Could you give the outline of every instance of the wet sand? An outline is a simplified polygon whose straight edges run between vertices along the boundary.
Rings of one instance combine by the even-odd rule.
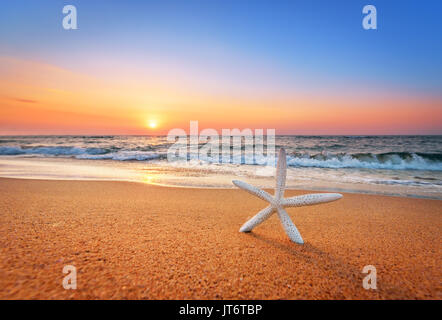
[[[126,182],[57,181],[0,179],[0,299],[438,299],[442,299],[441,268],[442,201],[344,193],[344,198],[336,202],[309,207],[287,209],[305,240],[305,246],[292,243],[285,234],[276,215],[248,234],[237,232],[244,222],[265,206],[264,202],[240,190],[221,190],[160,187]],[[77,270],[77,290],[65,290],[62,285],[64,265],[74,265]],[[362,287],[364,265],[374,265],[377,270],[377,290],[367,290]],[[306,192],[286,191],[286,197]]]

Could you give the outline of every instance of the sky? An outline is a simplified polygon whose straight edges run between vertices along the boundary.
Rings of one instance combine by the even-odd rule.
[[[200,129],[245,128],[275,128],[277,134],[334,135],[389,134],[442,134],[442,1],[355,0],[253,1],[236,0],[124,1],[97,0],[75,1],[23,1],[0,2],[0,135],[44,134],[165,134],[174,127],[189,131],[189,121],[198,120]],[[362,8],[369,3],[377,8],[377,30],[364,30]],[[65,30],[62,25],[64,5],[76,6],[78,30]]]

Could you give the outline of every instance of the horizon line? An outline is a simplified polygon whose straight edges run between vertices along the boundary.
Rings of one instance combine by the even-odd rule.
[[[0,134],[0,137],[29,137],[33,136],[38,137],[54,137],[58,136],[69,137],[109,137],[122,136],[157,137],[167,136],[169,134],[157,134],[159,135],[151,134],[16,134],[18,135],[10,134]],[[438,134],[277,134],[274,136],[301,136],[310,137],[314,136],[325,137],[339,136],[340,137],[354,137],[377,136],[432,136],[442,136],[442,132]],[[265,133],[263,136],[267,136]],[[190,134],[186,136],[191,136]]]

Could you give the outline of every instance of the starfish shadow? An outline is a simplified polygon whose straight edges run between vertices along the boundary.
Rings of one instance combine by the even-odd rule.
[[[323,270],[325,274],[332,272],[339,278],[346,282],[353,281],[356,283],[362,283],[361,270],[357,267],[348,263],[345,261],[330,254],[307,242],[302,246],[295,246],[281,242],[276,239],[270,238],[257,233],[249,232],[248,235],[253,238],[277,249],[285,252],[295,257],[298,261],[301,260],[310,265],[314,265],[315,267]],[[335,266],[332,268],[329,266]]]
[[[252,232],[248,232],[247,235],[268,245],[292,255],[293,257],[315,267],[323,270],[325,275],[331,272],[343,282],[351,282],[357,287],[362,286],[362,282],[364,275],[362,272],[362,266],[357,266],[330,254],[307,242],[302,246],[294,246],[263,235]],[[388,290],[389,295],[393,294],[399,297],[402,297],[410,294],[410,292],[398,285],[384,279],[383,278],[382,285],[384,290]],[[372,296],[372,298],[380,299],[385,293],[383,292],[377,292],[380,296]],[[414,295],[412,291],[410,296]]]
[[[298,246],[294,246],[289,243],[285,243],[281,242],[276,239],[271,238],[252,232],[245,233],[250,236],[267,244],[291,254],[298,255],[305,257],[308,257],[301,252],[306,251],[313,253],[317,255],[325,255],[328,254],[318,248],[307,242],[302,247]]]

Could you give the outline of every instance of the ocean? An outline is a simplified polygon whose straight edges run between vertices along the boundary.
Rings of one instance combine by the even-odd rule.
[[[192,187],[233,188],[231,180],[240,178],[258,186],[272,188],[274,184],[274,166],[265,166],[252,154],[248,154],[249,146],[243,145],[243,156],[239,159],[232,159],[229,163],[217,161],[200,160],[197,155],[190,154],[185,161],[171,162],[167,161],[167,151],[173,142],[167,141],[167,136],[0,136],[0,177],[19,178],[54,179],[113,180],[131,181],[173,186]],[[353,192],[442,199],[442,136],[276,136],[275,142],[276,152],[283,146],[287,152],[288,171],[287,186],[291,189],[296,189]]]

